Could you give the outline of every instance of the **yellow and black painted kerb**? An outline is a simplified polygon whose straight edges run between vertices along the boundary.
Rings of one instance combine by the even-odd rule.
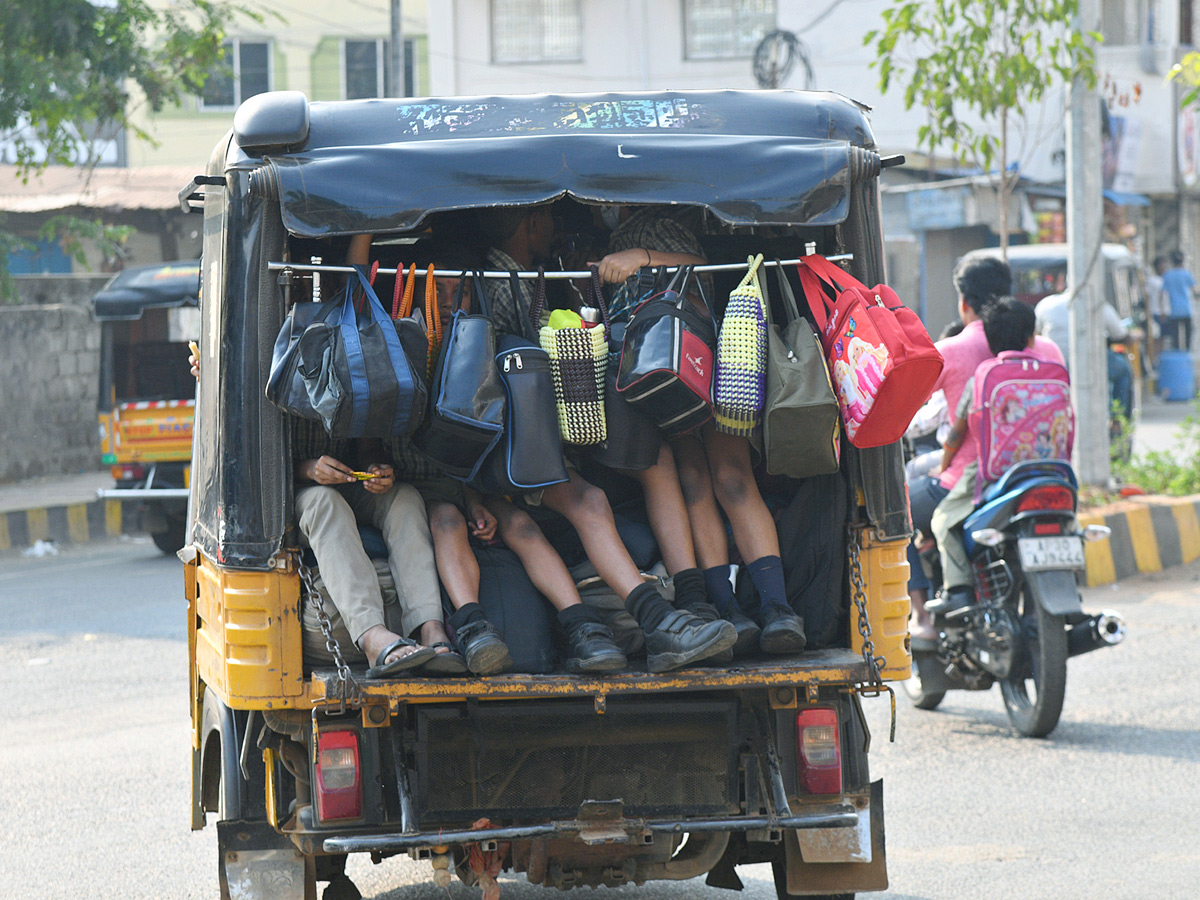
[[[1091,586],[1111,583],[1138,573],[1156,572],[1200,558],[1200,497],[1193,496],[1185,498],[1153,498],[1140,505],[1112,513],[1083,513],[1079,518],[1082,525],[1101,524],[1113,529],[1107,540],[1090,542],[1086,546],[1087,585]]]
[[[135,503],[112,500],[98,500],[93,502],[73,504],[0,513],[0,550],[18,549],[33,545],[38,541],[51,541],[57,544],[77,544],[137,531],[138,519]]]

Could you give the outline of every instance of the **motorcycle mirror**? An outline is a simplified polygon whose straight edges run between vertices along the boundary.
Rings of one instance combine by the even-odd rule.
[[[1111,528],[1105,525],[1089,524],[1083,529],[1083,537],[1085,541],[1091,542],[1108,538],[1111,534]]]
[[[1002,531],[994,528],[985,528],[972,532],[972,538],[976,543],[984,546],[993,547],[1000,545],[1005,541],[1006,537]]]

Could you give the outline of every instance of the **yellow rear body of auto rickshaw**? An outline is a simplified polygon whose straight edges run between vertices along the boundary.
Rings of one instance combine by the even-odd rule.
[[[188,621],[193,763],[192,828],[216,816],[221,897],[311,900],[320,882],[339,883],[348,853],[429,860],[429,876],[443,888],[452,874],[470,886],[504,869],[545,887],[620,886],[707,876],[709,884],[734,889],[737,865],[771,862],[779,897],[885,890],[887,883],[882,782],[870,779],[865,701],[910,675],[906,549],[910,531],[900,446],[841,449],[839,468],[818,477],[769,481],[784,506],[810,486],[814,497],[835,496],[828,532],[780,548],[789,563],[830,564],[815,601],[829,615],[827,638],[803,651],[653,672],[640,660],[613,674],[580,676],[559,665],[486,677],[423,675],[418,671],[368,678],[358,650],[306,625],[325,604],[296,514],[292,423],[264,397],[278,336],[293,304],[326,298],[347,272],[342,263],[349,239],[367,234],[386,284],[394,282],[414,244],[434,233],[461,235],[472,211],[554,204],[554,213],[588,228],[601,204],[688,206],[700,219],[717,290],[730,291],[749,253],[761,252],[786,280],[799,257],[816,252],[839,262],[867,285],[885,280],[878,183],[882,167],[865,108],[835,94],[762,91],[474,98],[312,103],[295,91],[258,95],[239,108],[233,129],[180,198],[203,215],[201,350],[190,483],[191,515],[182,556]],[[817,540],[833,540],[836,551],[815,550]],[[330,651],[322,661],[311,652],[314,641]]]

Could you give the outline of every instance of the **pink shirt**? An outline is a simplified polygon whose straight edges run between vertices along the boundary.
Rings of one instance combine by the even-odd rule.
[[[975,320],[966,326],[958,335],[938,341],[935,345],[944,358],[944,367],[931,392],[942,389],[946,397],[948,409],[956,411],[965,384],[973,375],[979,364],[995,355],[989,349],[981,320]],[[977,458],[978,450],[977,444],[964,443],[952,459],[949,467],[940,474],[939,480],[944,488],[951,489],[958,480],[966,466]],[[1050,361],[1064,363],[1061,351],[1052,340],[1036,335],[1032,352]]]

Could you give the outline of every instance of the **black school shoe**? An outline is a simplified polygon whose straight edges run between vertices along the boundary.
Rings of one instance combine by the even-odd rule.
[[[692,614],[703,622],[708,623],[727,620],[723,620],[718,610],[713,604],[703,601],[684,605],[682,604],[676,607]],[[733,662],[736,652],[736,642],[733,647],[708,657],[703,662],[709,665],[727,665]]]
[[[665,672],[705,660],[732,648],[737,639],[736,630],[731,623],[719,619],[708,623],[681,609],[672,609],[653,631],[644,632],[648,670],[652,673]]]
[[[460,650],[465,658],[469,671],[476,675],[492,675],[502,673],[512,665],[508,648],[497,632],[494,626],[484,617],[478,616],[471,621],[456,629],[456,637]]]
[[[569,673],[604,673],[618,671],[625,668],[628,663],[626,656],[616,644],[612,630],[603,624],[587,621],[580,621],[566,629],[570,649],[564,665]]]
[[[761,651],[768,654],[789,654],[801,652],[807,644],[802,619],[779,605],[773,603],[764,605],[760,615],[761,629],[759,644]]]

